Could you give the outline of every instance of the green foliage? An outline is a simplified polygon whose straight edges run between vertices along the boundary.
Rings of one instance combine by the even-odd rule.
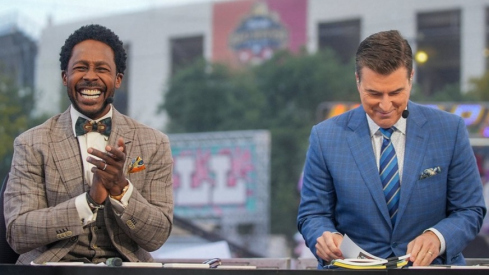
[[[469,94],[472,95],[481,101],[489,101],[489,71],[487,71],[484,75],[479,78],[474,78],[470,80],[470,85]]]
[[[220,131],[242,129],[253,129],[260,119],[259,110],[263,108],[264,101],[263,97],[255,88],[253,75],[246,72],[236,74],[221,64],[209,64],[201,60],[190,67],[180,71],[170,81],[169,88],[164,105],[159,107],[168,113],[171,119],[168,129],[172,133],[189,132]]]
[[[165,103],[160,107],[160,111],[166,111],[171,119],[167,131],[171,133],[259,129],[267,129],[271,131],[272,139],[271,162],[271,231],[275,234],[284,234],[290,237],[296,232],[296,218],[299,199],[297,185],[303,166],[311,127],[316,123],[316,109],[320,102],[342,100],[359,100],[355,84],[353,63],[342,66],[332,51],[327,50],[310,55],[304,54],[295,55],[285,51],[275,54],[273,58],[260,65],[243,70],[233,69],[221,64],[211,64],[201,60],[177,73],[170,81],[168,90],[165,94]]]
[[[442,102],[453,101],[458,102],[477,101],[478,95],[471,93],[463,93],[460,89],[460,84],[457,83],[453,84],[446,85],[442,90],[436,91],[431,95],[427,95],[417,92],[417,87],[414,87],[410,99],[416,102],[422,103],[425,102]]]
[[[20,89],[15,86],[12,79],[4,75],[0,75],[0,141],[0,180],[3,180],[9,170],[11,163],[13,151],[13,142],[16,136],[37,123],[39,121],[29,118],[34,105],[34,93],[30,88]]]

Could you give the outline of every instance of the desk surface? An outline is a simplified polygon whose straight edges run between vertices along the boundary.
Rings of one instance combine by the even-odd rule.
[[[320,272],[329,272],[345,274],[346,273],[366,275],[407,275],[411,274],[434,275],[455,275],[470,274],[477,275],[488,274],[488,270],[480,269],[429,269],[419,270],[410,269],[370,270],[288,270],[268,269],[246,270],[230,270],[208,269],[176,269],[162,268],[132,267],[78,266],[33,266],[11,265],[0,265],[0,274],[5,275],[15,274],[30,275],[55,274],[60,275],[84,275],[88,274],[93,275],[157,275],[161,274],[172,275],[229,275],[233,274],[280,275],[299,275],[317,274]]]

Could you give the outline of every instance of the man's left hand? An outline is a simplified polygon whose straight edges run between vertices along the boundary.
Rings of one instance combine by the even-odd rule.
[[[436,234],[429,230],[419,236],[409,243],[407,249],[407,254],[411,254],[409,261],[413,262],[413,266],[425,266],[430,265],[435,258],[439,255],[440,249],[440,241],[436,235]]]
[[[86,151],[90,154],[98,158],[89,157],[87,161],[96,166],[91,169],[94,174],[93,181],[101,183],[107,190],[110,195],[116,196],[121,194],[123,189],[128,183],[123,171],[126,158],[125,150],[126,151],[124,139],[120,138],[117,141],[117,147],[110,146],[106,146],[106,152],[102,152],[94,148],[90,148]]]

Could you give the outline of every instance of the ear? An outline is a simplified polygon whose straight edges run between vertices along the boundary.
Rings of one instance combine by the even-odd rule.
[[[61,72],[62,81],[64,86],[67,86],[67,81],[66,72],[67,71],[63,70]]]
[[[358,74],[355,72],[355,77],[357,85],[359,85],[360,81]]]
[[[412,69],[410,76],[410,82],[412,82],[414,75],[414,69]]]
[[[120,73],[117,73],[116,75],[115,88],[117,89],[121,86],[122,82],[122,81],[124,74]]]

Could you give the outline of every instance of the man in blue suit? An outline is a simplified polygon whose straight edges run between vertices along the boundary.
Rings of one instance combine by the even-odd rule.
[[[479,231],[486,211],[482,193],[482,185],[464,121],[458,116],[432,108],[419,105],[409,101],[413,75],[412,51],[407,41],[396,31],[386,31],[371,35],[360,44],[356,54],[356,80],[362,106],[322,122],[313,127],[306,159],[298,218],[298,227],[305,239],[307,245],[316,256],[320,267],[333,259],[344,258],[339,248],[345,233],[366,252],[382,258],[411,254],[410,259],[413,265],[445,264],[464,265],[465,261],[461,252]],[[387,153],[390,149],[391,159],[385,162]],[[391,178],[384,180],[389,171]]]

